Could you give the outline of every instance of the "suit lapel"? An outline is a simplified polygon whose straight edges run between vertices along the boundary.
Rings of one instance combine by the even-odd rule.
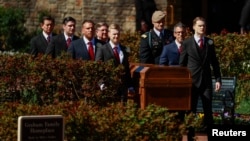
[[[121,50],[123,54],[123,56],[122,63],[126,62],[124,61],[127,60],[128,56],[127,53],[126,48],[127,47],[120,45]]]
[[[77,40],[79,38],[77,36],[73,35],[72,40],[73,42],[73,40]]]
[[[63,33],[58,36],[59,43],[62,44],[57,46],[61,49],[58,50],[67,50],[67,45],[66,40]]]
[[[110,46],[110,43],[105,44],[107,45],[107,50],[108,48],[109,54],[110,54],[112,58],[116,58],[115,57],[111,44]]]
[[[48,45],[48,43],[46,39],[45,38],[42,33],[41,33],[39,37],[41,39],[39,39],[41,42],[41,49],[45,52]]]
[[[204,51],[203,61],[202,64],[204,64],[208,54],[209,45],[208,42],[208,38],[205,37],[204,40],[205,38],[204,42],[204,46],[205,50],[204,49],[205,53]]]
[[[180,54],[179,49],[176,43],[174,42],[171,43],[172,45],[171,44],[173,51],[178,53],[179,54]]]
[[[83,39],[81,39],[79,43],[80,43],[81,48],[80,49],[82,50],[83,54],[83,58],[86,59],[90,59],[89,52],[88,54],[88,49]],[[88,57],[85,57],[86,56]]]
[[[191,48],[192,46],[192,49],[197,57],[201,58],[201,54],[199,52],[196,41],[195,40],[193,35],[192,39],[193,37],[191,44],[192,42]]]

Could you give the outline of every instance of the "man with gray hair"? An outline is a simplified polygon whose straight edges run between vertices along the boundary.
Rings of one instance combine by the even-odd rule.
[[[159,64],[159,61],[162,50],[164,45],[171,43],[174,39],[172,30],[164,29],[165,19],[166,13],[162,11],[155,11],[152,16],[152,22],[154,26],[150,31],[145,33],[141,35],[140,48],[139,55],[140,63],[153,64]]]
[[[186,28],[184,24],[180,22],[174,26],[174,33],[175,41],[169,44],[164,46],[163,49],[162,54],[161,52],[160,60],[159,64],[162,65],[172,66],[175,65],[179,65],[179,62],[180,54],[182,51],[182,43],[185,38],[186,34]]]

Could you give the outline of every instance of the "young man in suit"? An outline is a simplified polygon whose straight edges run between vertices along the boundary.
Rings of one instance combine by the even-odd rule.
[[[51,55],[53,59],[59,56],[64,52],[67,52],[67,50],[72,41],[77,39],[80,37],[75,36],[74,33],[75,33],[76,21],[73,17],[67,17],[63,19],[63,33],[59,34],[58,35],[53,37],[46,50],[45,54],[47,55]]]
[[[174,33],[175,41],[169,44],[164,46],[163,49],[162,54],[161,52],[160,60],[159,64],[162,65],[172,66],[173,65],[179,65],[179,59],[182,48],[182,43],[185,38],[186,34],[186,28],[184,24],[180,22],[174,26]]]
[[[90,60],[94,61],[95,59],[95,55],[97,46],[95,44],[94,37],[95,29],[94,25],[95,26],[94,22],[91,20],[84,20],[82,23],[82,38],[80,38],[72,42],[70,46],[67,51],[72,57],[74,59]]]
[[[42,30],[42,33],[39,34],[31,39],[30,44],[30,54],[34,55],[35,57],[39,55],[37,54],[41,54],[41,55],[45,54],[45,52],[47,48],[48,44],[53,36],[57,35],[53,33],[52,32],[54,28],[55,22],[55,21],[53,17],[49,16],[43,16],[41,21],[40,26]]]
[[[121,86],[118,88],[117,93],[119,97],[120,95],[122,103],[123,102],[126,102],[128,92],[133,93],[134,93],[134,90],[132,82],[130,70],[129,65],[128,56],[129,56],[127,52],[126,51],[126,47],[121,45],[120,42],[120,31],[121,31],[120,27],[116,24],[111,24],[108,29],[109,42],[101,47],[97,48],[96,56],[95,60],[97,61],[101,61],[105,62],[109,60],[113,60],[115,66],[117,66],[121,64],[123,65],[125,70],[125,74],[121,77],[122,82]]]
[[[209,129],[213,123],[212,102],[212,90],[219,91],[221,87],[221,75],[219,63],[216,54],[214,44],[212,39],[205,37],[206,29],[206,20],[202,17],[196,17],[193,21],[194,35],[191,37],[183,41],[183,49],[180,56],[180,66],[184,66],[189,69],[192,77],[191,104],[191,112],[196,113],[197,104],[198,102],[198,98],[200,97],[203,105],[204,117],[204,124],[208,133],[212,131],[207,130]],[[188,139],[189,141],[193,140],[195,133],[193,128],[190,128],[188,135]],[[212,69],[216,81],[215,85],[213,90],[212,82]],[[207,140],[209,141],[209,135]]]
[[[164,29],[165,19],[166,14],[164,12],[160,11],[155,11],[152,16],[152,22],[154,26],[150,31],[145,33],[141,35],[140,47],[139,52],[139,57],[140,63],[153,64],[159,64],[159,61],[162,50],[164,45],[166,45],[170,43],[174,40],[173,34],[171,30]]]

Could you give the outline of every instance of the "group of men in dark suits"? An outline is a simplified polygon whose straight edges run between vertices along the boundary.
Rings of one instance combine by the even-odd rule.
[[[190,70],[192,77],[192,87],[191,110],[195,114],[198,100],[198,97],[201,97],[204,111],[204,120],[207,127],[213,124],[212,107],[212,94],[213,88],[212,83],[212,69],[216,81],[214,88],[215,91],[219,91],[221,87],[221,74],[219,64],[216,55],[213,40],[205,36],[206,30],[206,22],[204,18],[198,17],[193,20],[194,35],[186,39],[185,38],[185,26],[181,23],[176,24],[174,28],[174,32],[168,29],[164,29],[164,25],[166,13],[159,11],[155,11],[152,16],[152,20],[153,28],[148,32],[141,35],[139,54],[140,63],[168,65],[177,65],[186,67]],[[43,31],[42,33],[31,40],[31,54],[37,56],[39,53],[49,55],[55,58],[63,52],[67,52],[71,55],[73,59],[78,59],[98,61],[104,61],[113,60],[114,64],[117,66],[121,64],[124,66],[126,74],[122,76],[123,84],[118,90],[117,93],[122,97],[121,100],[126,102],[127,91],[134,92],[129,67],[128,54],[126,51],[126,47],[120,44],[120,27],[116,24],[111,24],[108,26],[105,24],[100,24],[95,31],[95,23],[89,19],[82,22],[82,37],[80,38],[74,35],[76,23],[75,19],[71,17],[66,17],[63,21],[63,33],[53,36],[52,32],[54,25],[54,20],[50,18],[45,18],[41,24]],[[193,140],[194,133],[193,129],[190,129],[189,140]],[[103,39],[94,37],[98,34],[102,35]],[[70,39],[70,44],[68,45],[68,39]],[[90,55],[94,53],[94,58]]]
[[[31,39],[31,51],[30,53],[36,57],[40,54],[42,55],[51,56],[52,58],[56,58],[61,56],[63,52],[67,53],[69,55],[74,59],[78,59],[92,61],[100,61],[105,62],[109,60],[113,60],[115,66],[123,65],[125,69],[125,74],[121,77],[122,82],[120,87],[118,88],[117,93],[121,98],[123,102],[127,100],[127,93],[134,93],[134,89],[133,86],[129,67],[128,54],[126,47],[120,44],[120,32],[121,30],[118,24],[112,24],[109,26],[103,22],[97,23],[95,28],[95,23],[91,20],[84,20],[82,23],[82,27],[81,32],[82,36],[80,38],[75,35],[76,20],[72,17],[67,17],[63,19],[63,33],[59,34],[52,37],[52,33],[54,25],[54,19],[50,18],[50,19],[47,18],[42,21],[41,25],[43,32],[36,36]],[[47,27],[47,23],[51,24],[50,25],[49,32],[46,32],[44,27]],[[104,87],[103,84],[99,84],[102,91]],[[50,40],[46,40],[48,36],[51,36]]]
[[[177,23],[174,27],[174,32],[172,37],[172,31],[164,29],[164,19],[166,15],[163,11],[155,11],[152,16],[152,22],[154,26],[150,31],[145,33],[141,35],[140,50],[140,63],[153,64],[157,64],[170,66],[177,65],[183,67],[187,67],[190,71],[192,78],[191,101],[191,108],[190,112],[196,113],[198,98],[200,97],[203,105],[204,115],[204,125],[208,135],[209,134],[209,130],[213,123],[212,102],[212,91],[219,91],[221,87],[221,75],[220,68],[218,60],[216,56],[215,48],[213,40],[205,36],[206,34],[206,20],[202,17],[196,17],[193,21],[193,25],[194,35],[185,39],[186,30],[185,26],[181,23]],[[188,141],[194,141],[195,132],[194,128],[190,127],[188,135]],[[212,71],[216,81],[215,86],[212,86]],[[210,136],[208,136],[208,140],[210,140]]]
[[[67,50],[73,41],[79,39],[79,37],[75,35],[76,25],[76,20],[72,17],[67,17],[65,18],[64,18],[62,23],[63,23],[62,27],[63,29],[63,33],[57,35],[53,37],[49,44],[48,45],[45,54],[47,55],[51,55],[53,59],[61,55],[63,51],[64,52],[67,52]]]
[[[62,26],[63,31],[59,34],[58,35],[54,33],[53,32],[55,21],[51,16],[44,16],[41,21],[40,26],[43,32],[39,34],[32,38],[30,42],[30,54],[35,55],[33,56],[44,55],[50,55],[54,58],[60,56],[62,52],[68,52],[74,59],[81,58],[84,60],[89,60],[88,52],[87,50],[88,46],[87,45],[87,41],[91,41],[93,45],[94,50],[94,54],[96,51],[96,47],[94,46],[101,46],[105,44],[109,41],[108,34],[108,24],[101,22],[96,24],[96,29],[95,26],[94,28],[95,24],[92,20],[87,20],[83,21],[82,26],[82,36],[86,44],[83,44],[82,39],[75,35],[76,21],[73,17],[67,17],[63,19]],[[76,46],[80,46],[84,49],[85,47],[85,50],[80,50],[80,47],[76,48],[77,50],[78,51],[72,50]]]

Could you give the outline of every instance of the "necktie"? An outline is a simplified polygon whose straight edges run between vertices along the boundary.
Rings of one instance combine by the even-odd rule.
[[[67,47],[69,47],[71,42],[71,38],[68,38],[67,41]]]
[[[50,36],[47,37],[47,41],[49,44],[50,40]]]
[[[199,41],[199,45],[200,49],[203,49],[203,41],[202,37]]]
[[[164,36],[162,32],[160,32],[160,37],[162,40]]]
[[[118,54],[118,49],[119,48],[115,47],[113,49],[116,60],[116,61],[120,63],[119,52]]]
[[[90,60],[94,61],[95,58],[94,51],[93,47],[92,42],[88,42],[88,51],[90,58]]]
[[[182,46],[180,45],[178,49],[179,55],[182,51]]]

